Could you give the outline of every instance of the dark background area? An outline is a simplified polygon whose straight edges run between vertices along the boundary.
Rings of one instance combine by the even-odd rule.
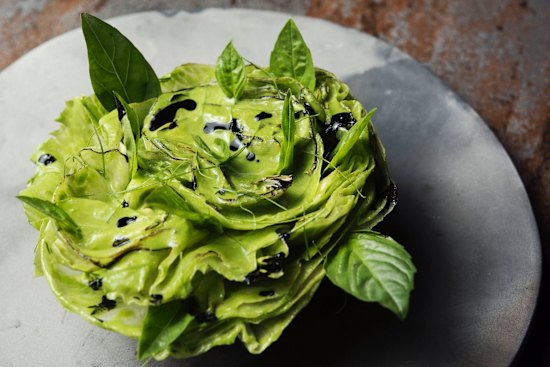
[[[447,1],[411,0],[276,0],[272,1],[236,0],[156,0],[142,1],[120,0],[0,0],[0,71],[32,48],[53,37],[79,26],[79,13],[86,11],[105,18],[146,10],[173,11],[177,10],[198,11],[207,7],[237,7],[273,10],[321,18],[366,32],[398,47],[429,68],[476,110],[487,123],[510,155],[527,189],[541,233],[544,266],[541,294],[530,337],[526,343],[519,366],[550,366],[550,289],[548,269],[548,259],[550,255],[550,30],[550,0],[488,0],[484,1],[466,0]]]

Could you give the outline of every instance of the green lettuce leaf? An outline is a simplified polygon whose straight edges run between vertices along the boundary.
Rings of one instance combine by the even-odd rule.
[[[157,80],[150,66],[130,42],[116,30],[90,15],[83,15],[83,28],[89,52],[90,70],[95,95],[71,99],[61,114],[58,129],[31,156],[37,170],[19,196],[30,223],[40,231],[34,261],[37,275],[43,275],[62,306],[96,325],[138,339],[138,356],[141,360],[190,357],[239,339],[250,353],[260,353],[277,340],[296,315],[309,303],[325,274],[340,287],[362,300],[380,303],[402,317],[406,315],[415,270],[407,252],[393,240],[370,230],[396,206],[396,191],[388,173],[384,149],[375,132],[367,112],[334,73],[314,68],[310,52],[292,19],[282,29],[272,52],[269,69],[242,60],[230,41],[215,65],[183,64]]]

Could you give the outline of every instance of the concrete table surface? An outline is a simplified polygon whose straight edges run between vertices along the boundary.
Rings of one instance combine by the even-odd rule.
[[[53,37],[79,26],[79,13],[86,11],[103,18],[147,10],[159,10],[169,12],[179,10],[198,11],[206,7],[238,7],[275,10],[321,18],[370,33],[398,47],[429,68],[476,110],[492,129],[512,158],[528,191],[540,229],[545,259],[550,255],[550,34],[547,22],[550,17],[550,2],[543,0],[493,0],[489,1],[459,0],[451,2],[422,0],[417,1],[395,0],[275,0],[271,1],[247,0],[151,0],[147,1],[113,0],[0,0],[0,71],[32,48]],[[550,281],[545,279],[542,286],[539,307],[534,323],[531,337],[525,347],[525,365],[547,365],[550,361]]]

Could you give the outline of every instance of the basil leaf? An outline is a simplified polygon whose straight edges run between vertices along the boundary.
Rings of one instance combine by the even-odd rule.
[[[142,332],[138,344],[138,358],[141,360],[152,356],[168,348],[172,342],[176,340],[183,332],[194,318],[193,316],[188,313],[186,305],[180,301],[174,301],[156,306],[150,306],[145,317]]]
[[[275,44],[274,48],[271,53],[269,70],[276,76],[282,77],[287,76],[294,78],[311,91],[315,88],[315,71],[311,53],[302,37],[298,28],[293,20],[290,18],[281,31]]]
[[[336,285],[361,300],[369,302],[376,302],[389,309],[402,319],[406,316],[408,310],[410,293],[413,288],[413,277],[416,270],[409,255],[402,246],[391,238],[372,231],[353,232],[344,244],[340,246],[334,256],[330,256],[325,265],[325,269],[330,280]]]
[[[139,123],[137,115],[130,105],[127,104],[124,100],[117,92],[113,92],[115,95],[115,103],[119,120],[122,126],[123,136],[123,142],[126,148],[126,156],[128,160],[129,170],[129,183],[137,171],[138,167],[137,156],[137,145],[138,135],[136,136],[135,128],[138,129],[136,134],[139,134]],[[137,128],[133,126],[137,124]]]
[[[53,219],[58,227],[63,230],[78,238],[82,238],[82,234],[80,228],[66,212],[61,208],[55,204],[48,201],[36,198],[21,195],[16,198],[24,203],[35,209],[45,215]]]
[[[243,90],[246,83],[246,78],[245,67],[243,59],[233,46],[232,42],[229,42],[217,60],[215,74],[218,84],[226,96],[238,100]]]
[[[140,102],[157,96],[161,93],[159,81],[153,69],[136,47],[123,35],[116,29],[103,21],[89,14],[85,13],[81,15],[82,28],[87,46],[90,76],[94,92],[104,107],[110,111],[116,107],[112,95],[113,90],[118,93],[129,103]]]
[[[278,172],[283,173],[291,171],[294,158],[294,145],[296,125],[294,114],[294,109],[292,103],[292,94],[290,90],[288,90],[284,101],[282,115],[282,122],[283,140],[281,144],[281,150],[278,168]]]
[[[325,169],[325,171],[332,168],[336,167],[348,154],[355,144],[359,139],[361,135],[365,130],[370,122],[372,117],[377,109],[375,108],[370,111],[367,114],[361,121],[353,125],[347,133],[343,137],[338,143],[332,154],[333,157],[330,162]]]

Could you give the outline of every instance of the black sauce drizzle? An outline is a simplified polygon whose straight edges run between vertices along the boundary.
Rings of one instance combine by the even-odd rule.
[[[117,111],[119,121],[122,122],[123,117],[126,115],[126,112],[122,104],[119,99],[115,96],[114,98],[115,100],[115,104]]]
[[[271,297],[275,295],[275,291],[273,290],[266,290],[259,292],[259,295],[265,297]]]
[[[56,161],[56,159],[55,157],[51,155],[46,153],[47,154],[43,154],[38,158],[38,162],[46,166]]]
[[[159,111],[151,120],[150,131],[154,131],[165,125],[169,123],[173,123],[176,113],[179,109],[183,108],[189,111],[195,110],[197,105],[195,101],[191,99],[186,99],[172,104]]]
[[[95,278],[97,279],[93,279],[88,282],[89,287],[93,289],[95,291],[99,290],[102,286],[102,278]]]
[[[348,129],[354,125],[356,121],[351,113],[347,112],[344,112],[333,115],[329,124],[325,129],[320,131],[324,145],[325,149],[324,156],[327,159],[337,145],[338,141],[336,134],[339,128],[342,127]]]
[[[120,228],[132,223],[136,221],[137,220],[137,216],[132,216],[134,217],[124,217],[120,218],[117,222],[117,227]]]
[[[88,307],[93,309],[93,310],[90,315],[94,315],[99,312],[111,310],[115,308],[116,306],[116,302],[117,301],[108,299],[105,295],[102,295],[102,300],[99,304],[90,306]]]
[[[271,118],[272,116],[272,114],[265,112],[261,112],[255,116],[255,120],[258,121],[262,120],[263,119]]]
[[[304,105],[305,109],[306,109],[306,113],[309,115],[315,115],[316,113],[315,111],[310,104],[306,102]]]
[[[151,294],[150,297],[150,302],[155,305],[159,305],[162,301],[163,300],[163,296],[160,294]]]
[[[237,119],[233,118],[230,122],[225,123],[221,122],[206,122],[203,129],[203,133],[210,134],[217,130],[221,130],[234,132],[236,136],[230,143],[229,147],[231,151],[235,152],[247,145],[245,145],[242,140],[243,139],[242,128],[239,124]],[[253,152],[249,152],[245,158],[249,161],[253,161],[256,157]],[[256,117],[260,116],[263,112],[256,116]]]
[[[212,322],[217,320],[217,318],[214,313],[214,312],[210,310],[206,310],[205,312],[201,312],[197,313],[194,315],[196,320],[201,323]]]
[[[130,239],[126,237],[122,237],[120,238],[116,238],[113,242],[112,246],[115,247],[119,247],[128,244],[130,241]]]
[[[243,283],[247,285],[251,285],[262,277],[271,274],[275,273],[279,273],[283,271],[283,267],[281,261],[284,260],[285,256],[284,252],[279,252],[263,260],[263,263],[260,263],[258,269],[250,273],[243,279]],[[286,239],[287,233],[282,233],[278,235],[282,238]]]
[[[231,142],[229,147],[231,151],[236,151],[240,149],[244,145],[243,142],[238,138],[240,137],[235,137]]]
[[[205,123],[205,125],[203,129],[204,133],[209,134],[217,130],[221,130],[230,131],[237,133],[242,133],[242,129],[239,125],[238,120],[234,118],[229,122],[225,123],[219,122],[209,122]]]

